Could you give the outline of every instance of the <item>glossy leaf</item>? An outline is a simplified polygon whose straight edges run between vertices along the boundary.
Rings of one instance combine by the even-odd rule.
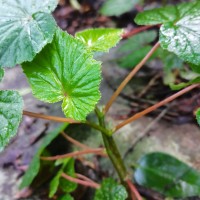
[[[63,101],[62,106],[63,111],[66,116],[73,119],[78,120],[85,120],[87,114],[91,112],[100,98],[99,86],[101,80],[100,63],[94,60],[91,53],[87,51],[84,44],[79,41],[66,33],[58,29],[55,35],[54,39],[52,43],[47,45],[35,58],[31,63],[23,63],[23,69],[33,90],[33,94],[39,99],[46,102],[52,103],[60,101]]]
[[[188,86],[196,83],[200,83],[200,77],[198,77],[186,83],[182,83],[178,84],[174,85],[176,84],[170,84],[170,88],[173,90],[179,90]]]
[[[114,179],[108,178],[103,181],[101,185],[101,188],[97,190],[96,191],[95,195],[94,200],[123,200],[127,199],[128,196],[126,191],[124,187],[125,186],[120,185],[113,180]]]
[[[22,189],[29,186],[37,175],[39,171],[40,167],[40,157],[46,147],[57,137],[60,132],[64,131],[68,124],[62,124],[62,125],[53,131],[48,133],[45,137],[41,143],[41,145],[39,149],[34,156],[30,164],[28,169],[23,177],[20,187],[20,189]]]
[[[140,0],[107,0],[103,5],[100,11],[101,14],[107,16],[118,16],[129,11],[133,9],[135,5],[139,4],[139,3],[143,1]]]
[[[4,76],[4,71],[1,67],[0,69],[0,82],[1,82]]]
[[[118,62],[121,67],[130,68],[132,68],[140,62],[151,49],[152,47],[149,45],[148,44],[152,42],[156,39],[157,35],[158,34],[154,31],[148,31],[146,32],[140,33],[136,35],[131,37],[122,44],[119,48],[117,52],[117,54],[119,54]]]
[[[163,24],[160,29],[160,37],[159,41],[163,49],[173,52],[185,61],[198,65],[200,64],[200,46],[198,45],[200,42],[200,1],[193,1],[195,2],[185,3],[180,4],[177,6],[168,6],[163,8],[159,8],[152,10],[145,11],[142,13],[138,14],[135,20],[137,24],[144,25],[148,25]]]
[[[197,122],[199,125],[200,127],[200,107],[196,112],[196,116]]]
[[[159,192],[166,196],[171,197],[182,198],[194,196],[200,196],[200,173],[196,171],[184,163],[173,157],[169,155],[162,153],[151,153],[142,157],[138,162],[138,166],[135,172],[134,176],[136,183],[145,187],[150,188]]]
[[[121,39],[121,38],[123,31],[122,29],[104,28],[98,28],[94,29],[89,29],[76,33],[76,38],[82,41],[91,51],[108,52],[110,48],[114,47]]]
[[[56,0],[47,0],[43,1],[35,0],[0,0],[0,66],[9,67],[14,66],[21,63],[25,61],[31,61],[38,52],[48,43],[52,41],[56,28],[56,24],[54,18],[49,14],[53,11],[57,5],[58,1]]]
[[[23,103],[22,97],[21,97],[17,91],[0,91],[0,150],[1,152],[4,148],[9,142],[12,137],[16,135],[18,128],[20,122],[22,117]]]

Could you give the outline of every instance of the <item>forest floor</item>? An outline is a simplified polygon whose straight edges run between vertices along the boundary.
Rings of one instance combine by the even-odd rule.
[[[187,163],[200,171],[200,148],[199,144],[200,138],[200,130],[195,121],[193,112],[196,106],[200,104],[198,90],[194,91],[178,99],[166,106],[149,115],[142,118],[126,126],[117,132],[115,136],[122,155],[128,166],[130,167],[132,162],[137,160],[146,153],[158,151],[168,153]],[[36,199],[47,200],[48,192],[45,184],[34,191],[30,190],[19,192],[18,187],[22,176],[35,152],[40,144],[40,140],[49,131],[58,126],[58,124],[43,120],[36,119],[24,116],[17,135],[11,142],[4,152],[0,153],[0,200],[26,199],[32,200]],[[107,118],[110,124],[117,124],[134,113],[148,107],[152,103],[146,98],[150,95],[155,97],[155,101],[159,101],[172,93],[168,87],[163,84],[161,69],[157,66],[159,63],[154,62],[139,72],[134,80],[129,83],[109,112]],[[132,20],[136,12],[131,12],[118,18],[117,17],[111,18],[102,16],[96,12],[103,1],[83,1],[81,11],[74,10],[68,3],[63,1],[54,13],[55,18],[62,29],[66,30],[71,34],[83,29],[91,27],[124,27],[131,31],[135,26],[131,20]],[[23,96],[24,100],[24,109],[30,111],[51,115],[59,116],[63,116],[59,103],[55,104],[48,104],[38,101],[32,96],[30,88],[20,66],[11,69],[7,69],[5,77],[1,84],[0,89],[18,89]],[[123,79],[129,72],[129,70],[120,68],[114,61],[116,58],[115,52],[118,46],[107,55],[103,55],[99,58],[103,63],[102,68],[103,80],[101,86],[102,98],[100,102],[101,105],[105,104],[113,92]],[[85,144],[95,147],[98,147],[102,145],[101,135],[97,133],[91,134],[91,129],[84,129],[84,135],[88,136],[82,139]],[[100,172],[113,175],[112,167],[109,161],[103,160],[100,164]],[[144,89],[156,74],[160,74],[153,85],[148,87],[148,90]],[[143,92],[143,96],[139,97],[135,91]],[[82,196],[76,198],[85,200],[84,191]],[[79,132],[83,127],[77,127],[75,132]],[[136,81],[141,78],[146,81]],[[23,198],[23,195],[30,197]],[[148,73],[151,68],[152,72]]]

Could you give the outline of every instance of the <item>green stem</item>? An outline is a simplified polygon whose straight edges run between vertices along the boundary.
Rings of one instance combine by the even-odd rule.
[[[126,186],[126,180],[128,176],[128,174],[125,166],[116,144],[112,136],[110,135],[108,135],[101,131],[103,139],[106,150],[109,157],[113,165],[117,172],[119,177],[122,184]],[[100,126],[106,129],[106,125],[105,123],[103,111],[102,113],[97,107],[96,109],[96,113],[98,117]]]
[[[107,135],[112,135],[112,131],[107,129],[106,128],[94,123],[90,122],[91,121],[86,121],[85,124],[97,130],[98,130],[103,133]]]

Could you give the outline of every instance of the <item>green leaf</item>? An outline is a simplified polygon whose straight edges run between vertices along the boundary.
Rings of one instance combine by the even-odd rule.
[[[200,108],[198,108],[196,112],[196,117],[198,125],[200,126]]]
[[[119,57],[118,62],[121,67],[130,68],[132,68],[141,61],[150,50],[151,48],[151,46],[146,44],[153,42],[156,39],[157,35],[156,31],[148,31],[146,32],[140,33],[136,35],[131,37],[122,44],[119,48],[117,52],[118,55],[119,53]]]
[[[69,193],[73,192],[77,187],[77,183],[72,182],[67,180],[62,177],[60,180],[60,186],[63,191]],[[75,166],[74,168],[75,161],[74,159],[70,159],[63,167],[63,172],[72,177],[75,177]]]
[[[47,0],[43,1],[35,0],[22,0],[18,1],[14,0],[0,0],[0,66],[9,67],[14,66],[21,63],[25,61],[31,61],[34,57],[46,44],[51,42],[56,29],[56,24],[54,19],[50,14],[55,8],[58,2],[57,0]]]
[[[200,77],[198,77],[186,83],[174,84],[170,84],[170,88],[173,90],[179,90],[188,86],[196,83],[200,83]]]
[[[192,70],[196,73],[200,74],[200,65],[198,65],[198,66],[193,64],[189,64]]]
[[[61,169],[51,181],[50,184],[49,194],[49,198],[52,198],[54,196],[58,189],[61,175],[62,174],[62,170]]]
[[[96,191],[95,195],[94,200],[125,200],[128,196],[125,188],[123,187],[125,186],[120,185],[113,180],[114,179],[108,178],[103,181],[101,185],[101,188],[97,190]]]
[[[57,137],[59,133],[65,130],[68,125],[69,124],[62,124],[62,125],[53,131],[48,133],[44,138],[39,149],[34,156],[30,164],[28,169],[23,177],[20,187],[20,189],[22,189],[29,186],[37,175],[39,171],[40,167],[40,156],[47,146]]]
[[[1,67],[0,69],[0,82],[1,82],[4,76],[4,71]]]
[[[110,48],[114,47],[121,39],[123,31],[122,29],[106,28],[97,28],[95,29],[89,29],[76,33],[76,38],[80,40],[92,51],[108,52]]]
[[[16,135],[18,128],[20,122],[22,117],[23,103],[22,97],[21,97],[17,91],[0,91],[0,150],[1,152],[4,148],[9,142],[12,137]]]
[[[136,51],[135,51],[126,56],[123,56],[120,60],[119,58],[118,62],[121,67],[128,68],[134,68],[145,56],[151,49],[152,47],[148,45],[144,47],[139,48],[141,49]]]
[[[101,8],[100,12],[102,15],[109,16],[118,16],[131,10],[135,7],[134,6],[142,2],[141,0],[109,0],[105,1],[105,2]]]
[[[43,101],[51,103],[57,102],[63,100],[62,107],[64,113],[67,117],[72,118],[76,120],[85,120],[87,114],[91,112],[100,98],[99,86],[101,80],[100,63],[94,60],[91,53],[87,51],[84,44],[74,38],[66,33],[58,29],[55,35],[52,43],[47,45],[35,58],[31,63],[24,63],[22,66],[25,73],[32,88],[34,95],[39,99]]]
[[[74,165],[74,159],[70,158],[66,158],[68,159],[62,159],[58,160],[55,162],[55,166],[57,166],[61,164],[62,162],[62,165],[60,169],[57,173],[55,177],[51,180],[50,185],[50,190],[49,197],[52,198],[57,191],[59,186],[60,185],[63,190],[63,191],[67,192],[71,192],[75,190],[77,186],[77,184],[75,183],[73,183],[61,177],[62,173],[66,173],[71,175],[69,176],[75,176]]]
[[[176,76],[173,70],[176,69],[180,69],[184,67],[184,63],[178,56],[173,53],[162,49],[163,48],[158,48],[156,52],[153,54],[156,54],[156,58],[157,57],[162,61],[164,73],[163,80],[165,85],[169,85],[175,83],[176,79]]]
[[[74,200],[74,199],[70,194],[67,194],[63,195],[63,196],[58,198],[58,200]]]
[[[141,45],[142,47],[152,42],[156,39],[157,35],[157,32],[153,30],[151,30],[149,31],[143,32],[133,36],[124,41],[123,42],[121,46],[119,48],[117,52],[120,53],[128,53],[138,50],[140,50]]]
[[[138,25],[154,25],[166,23],[171,22],[176,20],[178,16],[178,9],[177,11],[176,6],[165,6],[167,7],[156,8],[151,10],[147,10],[137,14],[137,15],[134,20]]]
[[[137,16],[135,20],[137,24],[146,25],[163,24],[160,29],[160,38],[159,40],[162,48],[174,53],[184,60],[184,61],[192,63],[196,65],[200,65],[200,48],[198,44],[200,43],[200,5],[200,1],[193,1],[195,2],[185,3],[180,4],[177,6],[168,6],[163,8],[159,8],[152,10],[145,11]]]
[[[136,183],[145,187],[150,188],[161,193],[167,197],[182,198],[194,196],[200,196],[200,173],[195,170],[184,163],[173,157],[169,155],[162,153],[151,153],[144,156],[139,160],[137,169],[136,170],[134,176]]]
[[[174,69],[179,69],[183,67],[184,66],[183,64],[183,60],[182,60],[173,53],[167,51],[162,49],[163,48],[159,48],[156,53],[157,57],[160,58],[163,64],[163,67],[165,71],[170,71]]]

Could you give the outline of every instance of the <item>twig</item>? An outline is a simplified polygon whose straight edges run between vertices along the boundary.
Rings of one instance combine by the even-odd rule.
[[[68,174],[62,173],[62,175],[61,176],[66,179],[72,182],[74,182],[85,186],[90,187],[97,189],[100,188],[100,185],[94,182],[88,181],[84,181],[73,177],[66,175]]]
[[[104,154],[104,149],[102,148],[99,148],[95,149],[87,149],[80,151],[78,151],[66,154],[54,156],[48,157],[40,157],[41,160],[53,161],[55,160],[62,159],[70,157],[74,157],[87,154],[91,154],[102,155],[106,156],[105,152]]]
[[[155,26],[141,26],[143,27],[134,28],[134,29],[123,34],[122,37],[124,39],[128,38],[139,33],[140,32],[144,31],[153,27]]]
[[[131,191],[132,200],[136,200],[135,198],[136,196],[137,200],[143,200],[143,198],[142,198],[137,190],[130,180],[128,180],[126,181]]]
[[[104,111],[104,113],[107,113],[112,104],[127,84],[132,78],[141,68],[147,61],[160,45],[158,41],[149,52],[138,65],[137,64],[125,79],[120,85],[118,88],[111,97],[107,104],[106,105]]]
[[[76,174],[77,179],[78,178],[86,181],[96,183],[94,181],[87,177],[81,174],[77,173]]]
[[[119,130],[119,129],[128,124],[132,122],[153,111],[162,106],[167,104],[168,103],[188,92],[200,86],[200,84],[195,84],[190,86],[189,86],[182,90],[169,97],[158,103],[157,103],[154,105],[146,109],[145,110],[138,113],[127,119],[118,125],[116,126],[115,131]]]
[[[26,111],[24,109],[23,114],[23,115],[27,115],[26,116],[38,118],[52,121],[64,123],[76,124],[80,124],[83,123],[95,129],[105,133],[106,134],[110,134],[109,130],[107,130],[96,124],[88,121],[82,121],[84,122],[73,120],[74,119],[59,117],[46,115],[32,112]]]
[[[74,124],[74,123],[78,124],[76,123],[80,123],[82,122],[78,121],[68,118],[65,118],[53,116],[46,115],[32,112],[26,111],[24,109],[23,114],[24,115],[31,117],[43,119],[48,120],[59,122],[65,123],[63,122]]]
[[[160,73],[159,73],[155,75],[149,82],[146,86],[147,87],[143,87],[145,88],[139,93],[140,94],[136,96],[139,98],[140,98],[154,85],[156,80],[160,77]]]
[[[92,149],[86,145],[83,144],[76,140],[72,138],[68,135],[63,132],[61,132],[61,135],[67,140],[76,146],[77,146],[84,149]]]

